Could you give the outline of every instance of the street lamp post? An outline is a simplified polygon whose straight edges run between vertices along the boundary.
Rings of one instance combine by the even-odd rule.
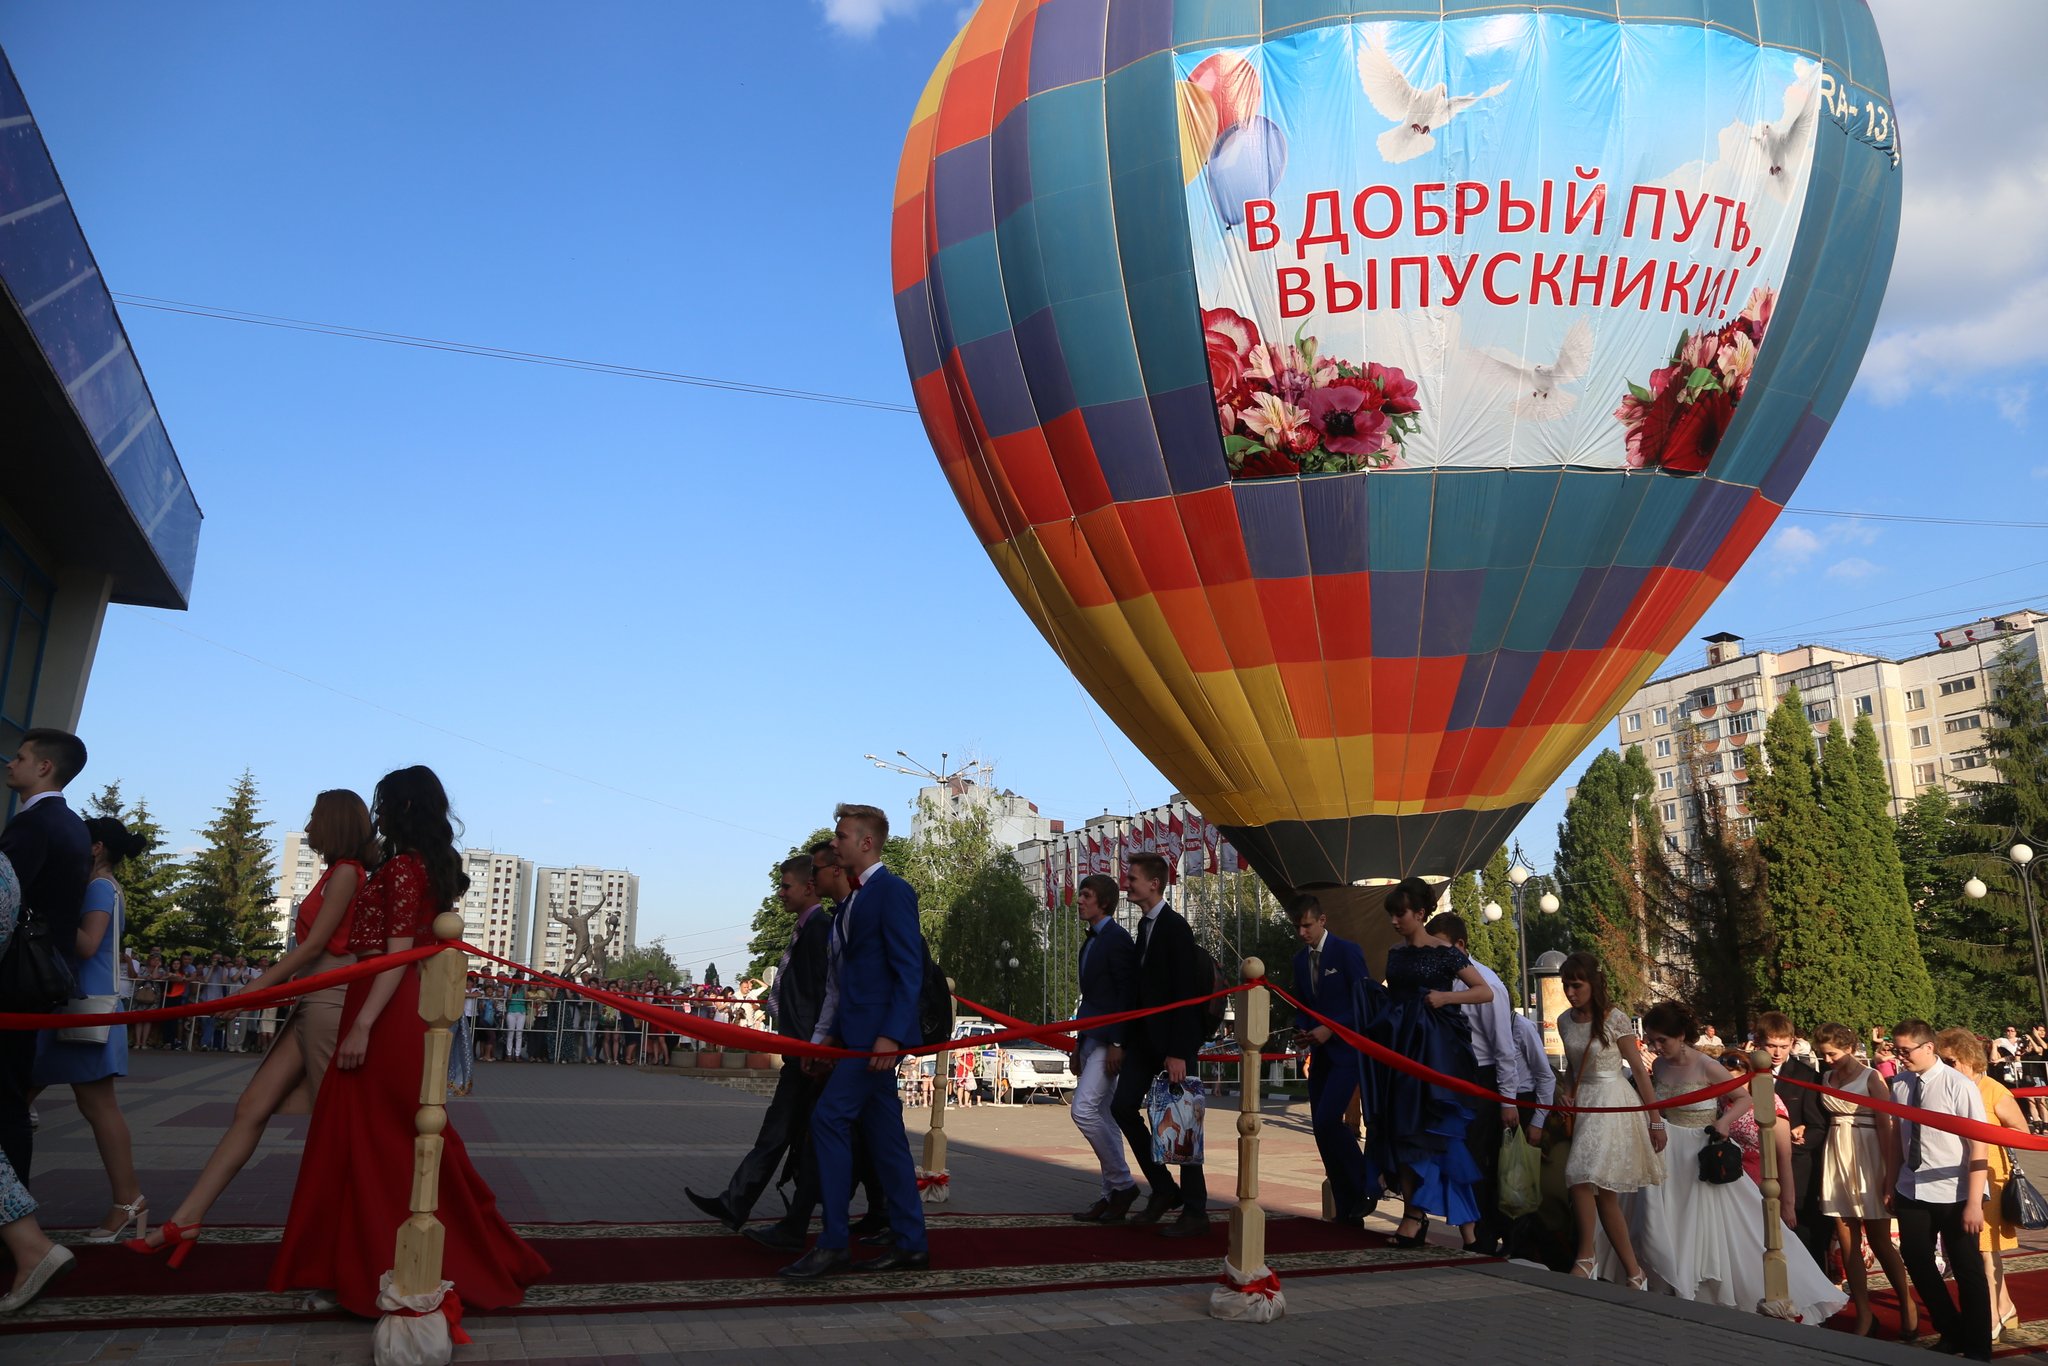
[[[1513,863],[1507,875],[1512,889],[1513,914],[1517,935],[1520,983],[1524,1013],[1533,1012],[1524,900],[1525,886],[1533,874],[1523,863],[1518,849]],[[1539,899],[1538,906],[1544,914],[1556,914],[1560,905],[1557,896],[1546,891]],[[1503,911],[1497,902],[1488,901],[1481,912],[1489,923],[1502,919]]]
[[[1013,993],[1014,973],[1020,966],[1020,960],[1009,953],[1012,946],[1009,940],[1003,940],[1000,947],[1003,957],[999,958],[998,967],[1003,970],[1004,992],[1004,1009],[1006,1014],[1013,1013]]]
[[[2035,968],[2037,988],[2043,1019],[2048,1021],[2048,960],[2044,960],[2042,933],[2032,881],[2035,864],[2035,844],[2039,843],[2038,837],[2023,834],[2016,828],[2010,832],[2014,842],[2000,855],[2013,867],[2015,878],[2021,885],[2027,917]],[[1981,879],[1973,875],[1964,883],[1963,892],[1969,899],[1980,900],[1988,894],[1988,888]]]

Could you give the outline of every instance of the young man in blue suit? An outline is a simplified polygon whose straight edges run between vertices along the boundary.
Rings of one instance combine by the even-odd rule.
[[[1124,1025],[1111,1025],[1080,1032],[1074,1066],[1079,1080],[1071,1102],[1073,1122],[1095,1152],[1102,1176],[1101,1196],[1089,1208],[1071,1216],[1079,1222],[1122,1223],[1140,1193],[1125,1158],[1125,1138],[1110,1109],[1123,1054]],[[1077,910],[1087,930],[1079,955],[1078,977],[1081,996],[1076,1018],[1123,1013],[1136,1003],[1136,948],[1129,934],[1115,921],[1114,912],[1120,896],[1115,880],[1096,873],[1083,879],[1077,894]]]
[[[869,1054],[835,1062],[812,1114],[812,1136],[821,1186],[823,1229],[815,1247],[780,1273],[794,1280],[811,1280],[852,1268],[848,1214],[854,1178],[854,1131],[858,1127],[877,1168],[895,1246],[891,1251],[858,1265],[864,1273],[928,1267],[925,1227],[894,1074],[902,1048],[920,1044],[919,1001],[923,985],[925,953],[915,890],[880,863],[889,828],[886,815],[876,807],[843,804],[837,809],[834,848],[854,887],[834,919],[826,993],[812,1040]]]
[[[1312,1130],[1331,1187],[1337,1222],[1359,1229],[1378,1199],[1368,1188],[1367,1169],[1359,1138],[1345,1121],[1350,1103],[1363,1081],[1363,1058],[1328,1027],[1304,1011],[1297,1013],[1297,1027],[1310,1041],[1308,1089]],[[1303,946],[1292,962],[1296,994],[1302,1003],[1352,1031],[1362,1033],[1367,1022],[1358,1019],[1357,997],[1361,988],[1369,993],[1377,988],[1359,946],[1328,933],[1326,917],[1316,896],[1304,893],[1295,898],[1290,909]]]
[[[25,732],[16,754],[6,765],[6,784],[20,804],[0,836],[0,853],[9,858],[21,885],[21,907],[48,926],[52,943],[69,948],[75,941],[92,862],[90,838],[80,817],[67,806],[61,792],[87,765],[85,744],[68,732],[39,727]],[[24,1183],[30,1178],[33,1145],[30,1094],[37,1035],[33,1030],[0,1031],[0,1148]]]

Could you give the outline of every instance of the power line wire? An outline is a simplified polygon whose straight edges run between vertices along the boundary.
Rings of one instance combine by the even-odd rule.
[[[913,415],[919,411],[912,404],[568,356],[314,320],[154,296],[116,292],[112,296],[121,304],[155,311],[430,350],[762,396]],[[1783,515],[1865,521],[2010,529],[2048,529],[2048,521],[2006,520],[1873,512],[1786,506]]]

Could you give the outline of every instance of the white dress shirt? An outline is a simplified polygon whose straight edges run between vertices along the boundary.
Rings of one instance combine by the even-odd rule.
[[[1496,1091],[1510,1103],[1526,1088],[1520,1056],[1515,1041],[1508,993],[1499,976],[1474,958],[1470,963],[1493,993],[1490,1002],[1462,1006],[1470,1027],[1471,1042],[1475,1063],[1480,1066],[1493,1066],[1496,1071]]]
[[[1958,1204],[1967,1198],[1969,1139],[1903,1118],[1898,1121],[1901,1167],[1895,1187],[1900,1195],[1931,1204]],[[1894,1101],[1938,1113],[1959,1116],[1985,1123],[1986,1116],[1978,1084],[1944,1063],[1938,1063],[1918,1076],[1917,1100],[1911,1070],[1902,1068],[1890,1084]],[[1917,1171],[1906,1164],[1916,1132],[1920,1141],[1920,1163]]]
[[[1541,1028],[1526,1016],[1518,1014],[1511,1016],[1517,1055],[1523,1072],[1525,1090],[1534,1092],[1539,1106],[1531,1122],[1540,1127],[1546,1120],[1546,1109],[1555,1099],[1556,1075],[1546,1056]]]

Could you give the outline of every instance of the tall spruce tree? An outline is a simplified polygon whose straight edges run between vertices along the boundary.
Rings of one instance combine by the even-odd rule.
[[[1869,716],[1858,715],[1850,743],[1862,802],[1862,822],[1875,859],[1864,872],[1871,889],[1869,954],[1874,978],[1874,1005],[1889,996],[1891,1017],[1866,1018],[1864,1023],[1888,1025],[1907,1017],[1930,1018],[1935,1006],[1933,984],[1919,939],[1891,810],[1891,791],[1879,742]]]
[[[1852,927],[1844,921],[1838,889],[1831,884],[1835,862],[1831,850],[1837,835],[1823,809],[1819,758],[1802,697],[1793,687],[1772,712],[1766,724],[1763,760],[1747,755],[1758,841],[1763,857],[1770,935],[1769,952],[1756,965],[1756,996],[1761,1006],[1783,1010],[1807,1025],[1829,1020],[1856,1021],[1866,1013],[1857,1000],[1855,986],[1862,976]]]
[[[1665,962],[1677,970],[1678,986],[1702,1020],[1714,1023],[1731,1039],[1745,1036],[1754,1012],[1751,964],[1768,949],[1763,868],[1755,840],[1742,833],[1720,790],[1711,783],[1700,746],[1688,728],[1680,727],[1681,772],[1687,799],[1697,811],[1698,839],[1691,848],[1668,853],[1661,874],[1652,881],[1652,894],[1665,902],[1663,918],[1674,945]]]
[[[789,946],[795,927],[795,914],[784,907],[776,889],[779,885],[781,864],[788,859],[807,853],[812,846],[830,838],[831,831],[820,828],[769,866],[768,874],[769,890],[756,910],[752,922],[752,935],[747,946],[750,957],[744,977],[762,980],[767,969],[778,965],[782,954]]]
[[[1481,925],[1472,943],[1473,957],[1493,970],[1508,988],[1514,1004],[1520,1005],[1520,943],[1514,917],[1515,889],[1509,878],[1512,862],[1508,848],[1504,845],[1495,850],[1481,871],[1482,904]],[[1483,906],[1488,902],[1498,905],[1502,913],[1501,919],[1491,923],[1484,922]],[[1524,907],[1533,911],[1535,903],[1525,885]]]
[[[2030,981],[2031,952],[2025,937],[2024,912],[2016,897],[1971,901],[1961,891],[1978,860],[1966,803],[1958,803],[1944,787],[1935,784],[1916,795],[1896,824],[1896,838],[1934,993],[1934,1019],[1991,1035],[2038,1012]]]
[[[228,799],[201,833],[205,843],[184,868],[180,884],[180,905],[189,917],[188,936],[201,950],[231,954],[276,952],[281,946],[271,907],[274,890],[273,844],[265,834],[271,824],[259,818],[259,797],[253,774],[245,770],[231,789]]]
[[[123,893],[126,943],[138,952],[184,945],[187,939],[188,919],[175,903],[181,869],[166,850],[163,831],[150,812],[145,798],[127,805],[117,780],[88,799],[88,815],[113,817],[145,842],[143,851],[116,867],[114,876]]]
[[[1559,828],[1556,870],[1571,942],[1600,960],[1614,1000],[1638,1003],[1648,995],[1650,963],[1647,930],[1642,921],[1642,895],[1635,881],[1641,842],[1653,839],[1661,845],[1660,822],[1650,798],[1655,784],[1639,747],[1632,747],[1626,758],[1604,749],[1585,770]]]

